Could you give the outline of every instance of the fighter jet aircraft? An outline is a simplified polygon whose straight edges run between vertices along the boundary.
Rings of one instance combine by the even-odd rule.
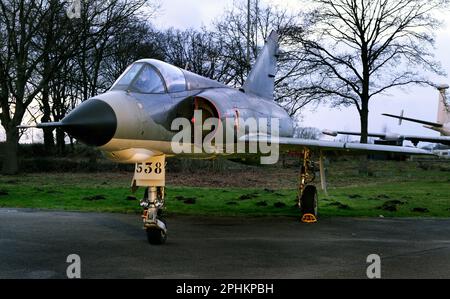
[[[402,145],[403,141],[411,141],[416,147],[421,142],[439,143],[445,145],[450,145],[450,105],[446,99],[446,90],[450,87],[447,85],[439,85],[437,87],[439,94],[438,119],[436,123],[410,118],[404,117],[403,114],[399,116],[390,114],[382,114],[386,116],[399,119],[400,121],[399,125],[401,125],[403,120],[424,124],[426,129],[427,128],[441,133],[442,136],[437,137],[414,135],[404,135],[393,133],[369,133],[368,136],[379,138],[384,141],[391,141],[396,142],[400,145]],[[335,137],[339,135],[348,135],[358,136],[362,135],[358,132],[336,131],[324,130],[323,134]]]
[[[107,158],[120,163],[136,164],[132,187],[146,187],[145,197],[140,203],[144,211],[142,217],[150,244],[163,244],[167,236],[166,222],[161,218],[165,193],[165,158],[171,156],[205,159],[206,158],[250,159],[260,157],[262,163],[274,163],[279,153],[291,153],[303,158],[299,181],[299,206],[304,221],[315,221],[317,214],[317,188],[312,184],[315,176],[312,167],[313,153],[320,157],[331,151],[344,154],[362,154],[370,152],[381,152],[411,155],[429,155],[428,151],[412,148],[306,140],[293,138],[293,121],[286,111],[274,101],[274,83],[279,48],[277,32],[273,32],[269,37],[247,80],[241,89],[235,89],[158,60],[150,59],[139,60],[131,65],[106,93],[94,97],[84,102],[58,123],[45,123],[37,125],[38,128],[50,127],[60,128],[81,142],[99,149]]]

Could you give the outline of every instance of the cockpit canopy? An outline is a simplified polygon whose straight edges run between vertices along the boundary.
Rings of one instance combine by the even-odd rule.
[[[113,85],[112,90],[128,90],[141,93],[154,94],[160,94],[168,92],[170,93],[186,91],[186,79],[181,69],[166,63],[157,60],[148,59],[144,60],[141,60],[131,65]]]
[[[114,84],[111,90],[127,90],[140,93],[152,94],[173,93],[199,89],[214,88],[222,88],[227,86],[217,82],[200,76],[167,63],[158,60],[150,59],[144,59],[136,62],[129,67],[119,78]]]

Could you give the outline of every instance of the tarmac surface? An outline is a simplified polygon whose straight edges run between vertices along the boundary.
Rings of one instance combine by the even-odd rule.
[[[74,213],[10,209],[0,209],[0,278],[66,278],[67,258],[71,253],[81,256],[81,278],[155,278],[200,279],[329,278],[366,278],[368,254],[378,254],[381,258],[381,268],[382,278],[450,278],[450,219],[371,219],[333,218],[321,219],[318,224],[310,225],[302,224],[292,218],[224,218],[173,216],[168,218],[169,236],[167,244],[162,246],[152,246],[148,244],[138,215]]]

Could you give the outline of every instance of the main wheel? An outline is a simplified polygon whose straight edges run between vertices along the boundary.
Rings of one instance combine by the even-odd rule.
[[[301,212],[303,215],[307,214],[311,214],[315,216],[316,218],[318,215],[318,194],[316,186],[308,185],[305,189],[302,195],[300,202],[300,208]]]

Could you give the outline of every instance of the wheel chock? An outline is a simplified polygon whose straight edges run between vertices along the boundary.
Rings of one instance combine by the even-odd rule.
[[[304,214],[301,220],[302,224],[303,223],[311,224],[316,223],[318,222],[317,217],[312,214]]]

